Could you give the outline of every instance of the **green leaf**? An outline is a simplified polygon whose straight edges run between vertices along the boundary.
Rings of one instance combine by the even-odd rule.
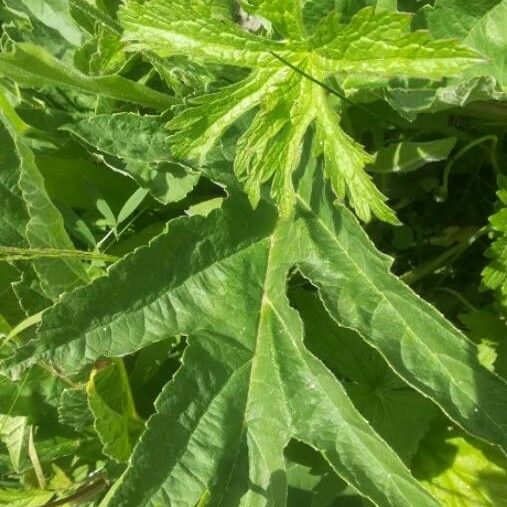
[[[12,289],[12,283],[16,281],[19,277],[19,272],[15,267],[5,263],[0,263],[0,299],[2,303],[1,311],[2,319],[12,326],[23,319],[23,314],[19,305],[19,303]]]
[[[422,481],[425,486],[439,501],[443,505],[451,507],[462,507],[499,506],[504,505],[507,494],[507,461],[504,456],[466,438],[459,432],[442,426],[435,429],[427,437],[423,443],[420,451],[414,460],[413,467],[415,475]]]
[[[453,37],[461,39],[465,45],[476,50],[489,59],[485,65],[469,68],[465,73],[466,77],[493,75],[501,86],[507,87],[507,66],[505,60],[505,55],[507,51],[507,37],[505,29],[507,22],[507,0],[437,0],[429,18],[429,24],[431,32],[438,37]]]
[[[16,81],[17,85],[38,88],[47,86],[64,88],[134,103],[159,110],[164,110],[174,105],[175,99],[171,96],[161,93],[141,84],[129,80],[117,75],[105,76],[88,76],[54,58],[44,49],[28,43],[20,43],[15,45],[15,51],[11,53],[1,53],[0,58],[0,74]]]
[[[19,160],[13,140],[7,129],[0,123],[0,142],[3,148],[0,153],[0,194],[2,205],[2,214],[0,217],[0,239],[2,244],[14,246],[25,246],[25,230],[27,219],[26,207],[18,184],[19,176]]]
[[[283,41],[274,41],[244,32],[226,16],[221,1],[207,6],[201,1],[190,4],[181,0],[174,1],[169,4],[160,0],[151,0],[143,5],[130,1],[121,14],[126,39],[133,42],[134,49],[149,48],[161,56],[181,55],[211,63],[230,64],[249,68],[253,70],[246,79],[190,101],[190,107],[182,110],[168,125],[172,132],[173,153],[180,157],[204,161],[209,152],[230,126],[251,110],[258,107],[258,113],[241,139],[235,165],[236,174],[243,183],[253,205],[257,205],[263,184],[270,182],[271,194],[284,217],[290,216],[295,206],[295,193],[292,178],[300,162],[303,142],[306,133],[314,123],[318,132],[315,144],[326,160],[326,175],[330,178],[337,198],[342,200],[346,197],[361,219],[368,221],[373,214],[385,221],[396,223],[394,213],[385,205],[384,199],[364,171],[364,167],[372,158],[339,127],[340,116],[329,100],[329,95],[319,82],[331,76],[342,77],[353,74],[393,77],[398,75],[432,77],[437,78],[458,73],[465,67],[479,60],[477,54],[450,41],[432,41],[425,32],[410,33],[410,18],[403,14],[368,8],[355,15],[348,25],[339,25],[333,17],[326,19],[313,35],[304,32],[299,3],[251,1],[250,6],[273,21],[283,35],[291,37]]]
[[[437,85],[433,82],[421,82],[417,80],[400,80],[390,83],[389,87],[383,91],[382,95],[397,112],[410,121],[414,121],[419,113],[430,113],[455,108],[460,108],[481,101],[505,100],[505,96],[499,89],[495,79],[489,76],[464,80],[444,86]],[[494,104],[488,107],[482,102],[478,110],[484,110],[488,118],[498,110]],[[497,111],[502,119],[501,111]]]
[[[391,144],[379,150],[375,161],[370,167],[371,171],[382,173],[400,172],[402,173],[414,171],[429,163],[439,161],[446,160],[456,144],[457,139],[453,137],[427,142],[415,142],[407,141]]]
[[[119,212],[117,220],[118,224],[122,223],[130,217],[139,207],[145,198],[148,192],[144,189],[140,188],[127,200]]]
[[[84,38],[84,33],[78,26],[71,15],[69,0],[20,0],[39,21],[59,32],[65,39],[75,46],[80,46]]]
[[[87,384],[88,403],[94,417],[94,426],[104,447],[103,450],[105,454],[120,462],[126,462],[129,458],[133,447],[144,427],[144,423],[137,414],[134,404],[126,371],[122,361],[117,359],[113,364],[94,370]]]
[[[497,291],[502,304],[507,308],[507,190],[500,190],[498,194],[502,206],[500,210],[490,218],[490,222],[494,230],[497,234],[496,239],[488,250],[486,255],[490,260],[490,264],[482,271],[483,282],[486,287]]]
[[[88,144],[107,154],[121,158],[126,162],[125,171],[131,176],[144,188],[148,189],[155,198],[165,204],[183,199],[195,186],[199,179],[198,173],[187,167],[172,160],[170,145],[164,123],[161,118],[153,116],[142,116],[131,113],[119,113],[111,115],[92,115],[72,124],[63,127]]]
[[[137,505],[162,498],[197,503],[206,485],[213,499],[227,498],[232,501],[245,495],[253,501],[260,499],[258,487],[275,503],[284,502],[287,489],[283,451],[292,435],[322,452],[337,472],[367,496],[382,504],[405,505],[408,498],[418,498],[421,505],[434,505],[421,491],[399,459],[358,413],[333,375],[303,347],[301,323],[284,296],[285,280],[295,252],[291,245],[298,228],[290,223],[277,223],[275,211],[263,204],[254,214],[244,200],[233,199],[205,219],[197,217],[172,221],[167,232],[111,270],[108,278],[98,279],[88,287],[65,297],[46,317],[32,360],[41,354],[65,370],[75,370],[100,357],[122,355],[175,334],[192,335],[183,359],[184,365],[156,402],[157,410],[131,460],[132,464],[111,502]],[[127,271],[129,275],[129,291],[119,291],[117,299],[101,302]],[[135,340],[117,340],[117,333],[130,329]],[[212,452],[203,453],[199,444],[203,438],[214,446]],[[72,323],[63,314],[79,303],[79,314],[73,310]],[[68,322],[72,329],[64,330],[60,323]],[[252,312],[259,313],[259,319],[251,319]],[[51,322],[59,321],[58,329]]]
[[[483,364],[505,378],[507,378],[507,323],[500,314],[489,309],[482,309],[471,313],[460,315],[460,321],[464,323],[467,328],[468,334],[474,342],[478,344],[480,358]]]
[[[464,39],[468,35],[475,25],[495,7],[500,4],[503,0],[436,0],[434,7],[428,16],[431,32],[436,36],[442,38],[449,38],[454,37]]]
[[[389,271],[392,260],[376,250],[362,229],[345,212],[336,213],[326,195],[312,200],[311,181],[306,180],[298,199],[306,224],[303,242],[310,242],[314,245],[311,256],[300,263],[301,272],[317,287],[325,307],[336,322],[345,327],[355,329],[369,344],[377,349],[395,372],[411,386],[437,403],[448,416],[473,434],[496,443],[506,450],[505,432],[506,422],[500,393],[507,389],[507,383],[478,364],[474,345],[435,309],[425,302]]]
[[[318,297],[300,289],[293,296],[296,308],[301,314],[305,328],[305,342],[310,351],[323,359],[324,363],[341,379],[354,404],[375,429],[404,460],[408,464],[420,445],[420,441],[429,429],[430,422],[436,415],[435,407],[430,402],[411,389],[392,371],[376,350],[368,346],[355,331],[337,326],[318,301]]]
[[[5,198],[6,220],[0,223],[0,242],[4,245],[11,247],[39,249],[43,248],[73,250],[74,247],[66,233],[61,215],[51,201],[46,191],[43,178],[36,165],[33,154],[21,136],[11,136],[7,128],[0,125],[0,135],[4,140],[5,161],[0,170],[0,190]],[[38,287],[39,283],[41,291],[48,299],[54,299],[63,292],[89,279],[79,260],[68,258],[66,259],[38,259],[33,262],[33,272],[30,267],[23,266],[24,277],[21,281],[21,285]],[[41,309],[38,303],[24,305],[30,314]],[[18,283],[17,290],[23,290]]]
[[[54,495],[54,491],[48,491],[37,489],[16,490],[0,489],[0,504],[7,505],[11,507],[40,507],[46,505]]]
[[[43,178],[36,165],[33,154],[29,148],[25,146],[23,140],[19,139],[17,145],[19,160],[20,186],[29,216],[25,231],[26,240],[31,247],[37,249],[44,248],[54,249],[73,250],[74,246],[66,233],[61,215],[50,199],[46,192]],[[57,260],[35,260],[33,264],[40,280],[43,291],[51,299],[56,299],[61,293],[89,280],[87,273],[78,259],[64,258]]]
[[[29,462],[28,451],[28,444],[30,429],[27,417],[21,416],[0,415],[0,439],[6,446],[9,454],[13,470],[20,474],[26,467]]]
[[[333,208],[326,195],[312,195],[312,187],[323,180],[309,169],[298,193],[298,214],[294,220],[278,220],[274,209],[262,202],[254,213],[243,199],[232,197],[207,217],[180,218],[169,223],[167,231],[111,268],[107,276],[64,296],[61,302],[45,313],[38,340],[21,350],[9,364],[26,365],[41,357],[51,361],[59,368],[70,373],[99,358],[123,356],[179,333],[190,336],[180,371],[161,393],[144,436],[134,452],[129,470],[114,493],[112,502],[136,505],[161,498],[195,503],[207,488],[213,500],[246,498],[257,502],[259,487],[272,503],[284,502],[286,494],[283,449],[293,437],[320,451],[338,473],[363,495],[382,505],[434,504],[421,493],[400,460],[361,417],[339,382],[304,346],[302,323],[285,296],[286,276],[294,265],[317,286],[325,306],[336,322],[357,330],[407,384],[431,399],[468,431],[505,448],[506,383],[479,364],[473,347],[457,329],[389,272],[389,260],[376,251],[354,218],[344,207]],[[200,443],[204,437],[213,447],[204,452]]]
[[[70,426],[79,432],[85,431],[93,425],[93,416],[88,405],[87,393],[83,388],[68,388],[62,392],[58,406],[58,418],[61,423]]]
[[[221,207],[224,199],[220,197],[217,197],[191,206],[184,212],[189,216],[193,216],[198,215],[206,217],[214,210]]]

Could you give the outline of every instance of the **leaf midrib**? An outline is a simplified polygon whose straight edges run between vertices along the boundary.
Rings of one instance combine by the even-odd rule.
[[[260,243],[264,242],[268,238],[250,238],[254,241],[246,244],[243,244],[237,249],[225,256],[206,264],[176,285],[169,288],[165,287],[160,291],[151,295],[143,304],[136,308],[130,309],[127,311],[119,311],[112,319],[109,315],[105,315],[96,325],[81,333],[76,337],[53,348],[51,352],[53,356],[55,351],[69,346],[76,341],[83,339],[84,341],[91,334],[95,333],[101,328],[105,326],[109,328],[119,320],[125,318],[133,313],[141,311],[170,291],[173,291],[181,287],[190,280],[215,265],[243,253],[251,248],[255,247]],[[182,218],[175,221],[176,222],[182,220],[188,220],[188,218]],[[117,270],[121,267],[121,263],[115,266]],[[47,331],[43,326],[40,331]],[[79,292],[87,287],[77,289]],[[191,332],[195,333],[196,329]]]

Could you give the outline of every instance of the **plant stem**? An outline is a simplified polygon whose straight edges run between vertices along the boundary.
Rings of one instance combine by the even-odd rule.
[[[77,490],[77,492],[73,494],[58,500],[51,501],[46,503],[44,507],[55,507],[65,505],[69,503],[77,504],[78,505],[92,498],[106,488],[108,484],[105,478],[101,477],[100,479],[92,483],[88,484]]]
[[[98,252],[92,252],[76,250],[44,249],[24,248],[4,246],[0,246],[0,261],[10,262],[36,259],[41,258],[71,258],[83,260],[98,260],[106,262],[115,262],[119,260],[119,257]]]
[[[448,187],[450,172],[455,163],[467,152],[473,148],[485,142],[490,141],[492,142],[492,163],[496,171],[498,172],[498,166],[494,152],[498,141],[497,136],[493,135],[486,135],[469,143],[463,148],[451,159],[450,159],[445,168],[441,187],[440,188],[440,196],[444,201],[448,194]]]
[[[452,263],[460,257],[468,248],[489,231],[489,226],[484,226],[471,235],[465,240],[457,244],[435,258],[402,275],[401,279],[409,285],[412,285],[419,281],[423,278],[433,273],[439,269]]]

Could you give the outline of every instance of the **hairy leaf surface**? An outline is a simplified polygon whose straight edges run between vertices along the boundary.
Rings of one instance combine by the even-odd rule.
[[[424,506],[502,504],[504,496],[507,411],[505,316],[506,286],[504,191],[495,194],[505,156],[504,49],[505,0],[427,0],[2,0],[0,12],[0,503],[18,506],[78,504],[115,506],[329,507],[333,505]]]

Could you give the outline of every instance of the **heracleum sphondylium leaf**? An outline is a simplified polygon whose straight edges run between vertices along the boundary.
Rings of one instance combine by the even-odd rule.
[[[166,0],[151,0],[141,4],[131,0],[121,14],[126,39],[137,49],[149,49],[163,56],[183,55],[199,61],[251,68],[251,74],[243,80],[217,91],[189,101],[190,107],[184,109],[168,124],[172,132],[172,147],[176,156],[204,161],[209,151],[231,124],[249,110],[258,108],[258,114],[242,138],[235,165],[236,174],[243,182],[253,205],[258,203],[262,185],[270,180],[271,194],[283,215],[288,216],[295,207],[295,194],[292,178],[300,160],[303,138],[312,125],[317,129],[316,149],[324,155],[326,173],[339,200],[346,197],[361,219],[368,221],[372,213],[383,220],[396,222],[395,214],[386,206],[383,197],[363,169],[373,158],[340,128],[340,112],[331,102],[328,94],[320,85],[309,80],[291,66],[296,67],[319,80],[353,74],[393,77],[400,75],[414,77],[437,78],[458,73],[466,66],[480,60],[477,54],[451,41],[434,41],[424,32],[410,33],[410,17],[401,13],[382,11],[376,14],[373,8],[362,9],[347,25],[340,24],[334,15],[329,17],[310,35],[305,28],[299,1],[249,2],[264,16],[270,20],[284,39],[275,41],[245,32],[233,22],[233,3],[226,0],[204,1]]]
[[[358,330],[406,382],[436,402],[452,419],[471,432],[505,448],[507,384],[479,364],[472,345],[437,312],[388,272],[389,261],[375,250],[350,212],[329,203],[329,195],[319,195],[311,189],[323,180],[309,168],[297,195],[296,218],[278,220],[275,210],[262,201],[255,212],[241,197],[235,196],[206,218],[196,217],[171,221],[166,232],[110,269],[109,275],[69,294],[45,314],[38,340],[18,352],[9,364],[26,365],[39,358],[49,360],[60,370],[73,372],[102,357],[122,356],[178,333],[191,336],[180,371],[159,396],[156,411],[130,461],[130,467],[110,496],[110,505],[154,505],[172,502],[193,506],[207,489],[212,502],[238,505],[241,499],[254,505],[283,505],[286,497],[283,450],[291,438],[297,438],[321,452],[339,474],[364,495],[381,505],[435,505],[411,478],[402,463],[359,414],[336,379],[304,346],[300,316],[289,306],[285,292],[288,273],[294,265],[316,285],[330,315],[344,326]]]
[[[191,334],[189,347],[183,359],[184,367],[158,398],[157,411],[131,460],[132,466],[111,501],[111,505],[141,505],[170,502],[194,505],[208,488],[213,501],[236,505],[245,494],[252,504],[284,505],[286,495],[283,449],[293,435],[323,451],[340,473],[364,494],[385,505],[403,505],[411,498],[417,498],[422,505],[434,505],[433,501],[421,490],[397,456],[373,431],[355,409],[342,388],[324,366],[304,349],[300,321],[284,295],[287,272],[294,259],[290,246],[297,229],[291,222],[278,224],[275,211],[264,204],[253,214],[247,202],[235,199],[207,219],[179,219],[150,247],[127,259],[123,268],[114,270],[110,278],[67,297],[67,303],[55,307],[48,315],[48,326],[55,313],[69,308],[68,303],[80,305],[79,322],[75,319],[65,336],[55,329],[43,330],[37,343],[43,355],[52,359],[56,367],[71,370],[103,355],[121,355],[173,334]],[[117,283],[128,272],[129,289],[113,301],[95,306],[104,310],[104,316],[92,315],[91,299],[96,305],[110,282]],[[157,270],[137,271],[140,262],[145,267],[157,265]],[[82,340],[78,327],[89,337]],[[299,402],[302,392],[306,393],[304,403]]]

